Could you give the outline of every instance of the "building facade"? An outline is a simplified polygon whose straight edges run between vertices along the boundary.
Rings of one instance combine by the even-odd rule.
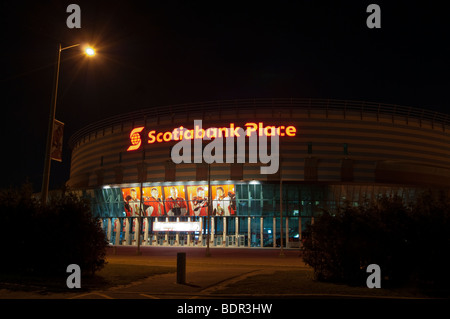
[[[136,245],[138,237],[141,245],[169,246],[205,246],[208,239],[210,247],[276,247],[297,248],[307,226],[325,209],[332,210],[346,202],[356,205],[383,195],[399,195],[406,201],[413,201],[418,193],[431,188],[448,188],[450,184],[450,122],[447,115],[415,108],[364,102],[312,99],[246,99],[157,107],[112,117],[90,125],[77,132],[69,141],[72,149],[71,172],[67,186],[91,200],[93,212],[101,221],[108,239],[113,245]]]

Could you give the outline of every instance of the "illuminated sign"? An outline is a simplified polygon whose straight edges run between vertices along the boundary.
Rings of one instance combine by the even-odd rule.
[[[193,231],[200,232],[202,228],[201,227],[201,222],[155,222],[157,221],[153,222],[153,231],[180,231],[189,232]]]
[[[127,151],[138,150],[141,145],[141,138],[139,133],[145,128],[143,127],[139,127],[134,129],[133,129],[130,134],[130,140],[132,145],[127,149]]]
[[[297,131],[294,126],[264,126],[263,122],[255,123],[251,122],[244,125],[246,130],[238,126],[235,126],[235,123],[230,123],[228,127],[212,128],[204,129],[199,125],[194,125],[194,129],[187,129],[182,126],[176,128],[171,131],[162,132],[158,132],[155,130],[151,130],[147,133],[148,137],[147,143],[149,144],[173,141],[177,141],[199,139],[230,138],[245,136],[247,137],[258,136],[262,137],[263,136],[269,137],[270,136],[285,136],[292,137],[296,136]],[[130,133],[130,141],[132,145],[126,151],[133,151],[140,148],[142,141],[139,133],[143,131],[145,127],[136,127]]]

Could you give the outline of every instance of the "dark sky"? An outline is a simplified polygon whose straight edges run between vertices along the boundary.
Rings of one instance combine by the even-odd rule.
[[[99,54],[88,60],[76,49],[65,50],[62,55],[56,118],[65,123],[64,163],[52,162],[51,188],[61,186],[69,178],[70,152],[67,142],[72,134],[87,124],[114,115],[147,107],[214,100],[262,97],[303,97],[357,100],[412,106],[448,113],[450,80],[450,20],[443,1],[301,1],[6,1],[2,0],[0,9],[2,39],[1,79],[3,120],[2,131],[3,159],[1,187],[18,186],[27,179],[33,183],[36,191],[40,191],[57,44],[61,42],[63,46],[84,42],[93,43]],[[81,6],[81,29],[69,29],[66,25],[67,7],[71,2]],[[381,6],[381,29],[368,29],[366,8],[371,2]]]

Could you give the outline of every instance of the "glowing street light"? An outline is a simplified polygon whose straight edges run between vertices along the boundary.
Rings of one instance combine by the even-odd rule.
[[[82,44],[76,44],[69,46],[65,47],[61,47],[61,44],[58,44],[58,48],[56,68],[55,73],[55,82],[54,86],[52,103],[50,109],[47,138],[45,159],[44,164],[44,169],[42,186],[41,193],[41,199],[44,204],[46,204],[48,199],[48,192],[50,175],[51,159],[51,148],[53,140],[53,126],[55,121],[55,117],[57,100],[57,96],[59,77],[61,51],[80,46]],[[95,50],[90,47],[86,47],[84,51],[86,55],[91,56],[95,56]]]
[[[93,48],[89,47],[88,46],[85,50],[86,55],[90,56],[94,56],[95,54],[95,50]]]

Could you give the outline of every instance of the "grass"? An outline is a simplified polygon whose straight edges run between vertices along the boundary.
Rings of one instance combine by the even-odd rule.
[[[94,276],[81,276],[81,288],[76,291],[89,291],[95,289],[106,289],[111,287],[130,284],[135,281],[141,280],[150,276],[174,272],[176,271],[176,267],[142,265],[124,264],[108,262],[102,270],[98,271]],[[26,275],[15,273],[2,273],[0,276],[0,289],[7,289],[13,291],[20,291],[44,293],[55,292],[68,292],[72,291],[66,285],[67,276],[44,276]]]

